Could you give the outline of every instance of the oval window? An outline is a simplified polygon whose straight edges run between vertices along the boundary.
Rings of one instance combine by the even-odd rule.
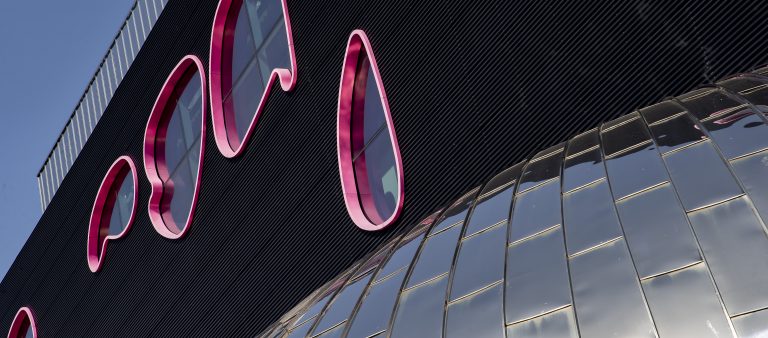
[[[216,144],[223,155],[231,158],[241,153],[262,111],[273,84],[278,78],[283,91],[291,91],[296,83],[296,64],[289,17],[285,0],[221,0],[216,11],[211,39],[210,70],[210,82],[212,106],[212,119]]]
[[[149,216],[154,227],[162,236],[173,239],[182,237],[188,230],[192,220],[199,191],[200,177],[205,140],[205,117],[207,101],[205,86],[205,75],[201,61],[196,56],[185,56],[174,69],[161,90],[151,113],[145,133],[144,146],[144,167],[152,187],[149,205]]]
[[[357,30],[350,35],[343,66],[339,96],[337,133],[338,156],[342,187],[347,209],[355,224],[362,229],[371,231],[383,229],[395,221],[401,212],[403,204],[403,173],[401,156],[386,95],[378,68],[367,37],[363,31]]]
[[[138,201],[137,197],[138,185],[137,174],[135,164],[129,156],[122,156],[115,161],[107,172],[97,193],[90,218],[87,245],[87,259],[90,270],[94,273],[101,268],[106,250],[109,241],[123,237],[129,230],[133,222]]]
[[[11,325],[8,335],[9,338],[37,338],[37,330],[33,314],[31,309],[27,307],[22,307],[17,313]]]

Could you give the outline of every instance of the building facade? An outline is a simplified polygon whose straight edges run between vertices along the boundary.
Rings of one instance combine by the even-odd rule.
[[[112,71],[124,37],[119,37],[38,176],[44,214],[0,286],[0,327],[12,337],[130,336],[397,337],[652,337],[759,336],[768,334],[768,184],[762,179],[768,170],[768,75],[763,2],[590,3],[554,4],[536,2],[280,1],[199,1],[139,2],[125,27],[146,22],[127,70],[113,73],[109,94],[98,95],[99,77]],[[87,114],[95,96],[102,98],[103,114]],[[89,117],[88,133],[80,132],[85,116]]]

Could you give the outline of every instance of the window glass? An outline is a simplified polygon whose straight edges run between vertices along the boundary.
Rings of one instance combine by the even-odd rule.
[[[396,161],[392,147],[390,135],[387,129],[384,109],[376,82],[373,69],[366,54],[362,50],[358,63],[353,93],[352,123],[352,142],[353,162],[358,191],[364,212],[369,220],[373,223],[382,223],[394,213],[399,195]]]
[[[122,179],[122,183],[118,181],[114,182],[115,186],[119,185],[119,188],[114,192],[114,202],[109,220],[108,235],[118,235],[124,230],[127,225],[133,211],[134,191],[133,192],[134,186],[133,175],[130,174],[130,169],[125,166],[125,172],[121,173]],[[111,200],[112,198],[107,199]]]
[[[231,146],[238,149],[256,113],[270,75],[275,68],[290,68],[291,63],[282,9],[281,0],[234,0],[228,16],[235,20],[228,20],[225,25],[223,40],[221,96],[224,100],[224,123],[230,125],[227,129],[235,132],[227,135]]]
[[[160,177],[163,182],[163,197],[161,203],[161,214],[166,226],[173,232],[180,234],[187,222],[193,202],[196,187],[199,163],[202,123],[201,88],[200,74],[195,70],[190,70],[180,79],[177,91],[167,107],[161,126],[156,145],[163,153],[156,157],[164,159],[164,163],[158,163]]]

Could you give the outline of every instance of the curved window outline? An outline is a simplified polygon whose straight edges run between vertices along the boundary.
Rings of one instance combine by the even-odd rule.
[[[192,222],[198,199],[200,189],[202,168],[204,160],[206,137],[206,118],[208,101],[206,87],[206,75],[202,62],[196,55],[186,55],[174,68],[161,89],[156,100],[147,123],[144,138],[144,169],[151,186],[151,193],[148,205],[148,212],[152,225],[159,234],[169,239],[177,239],[183,237],[188,231]],[[201,83],[201,128],[199,161],[197,167],[197,173],[191,206],[184,226],[177,232],[171,231],[162,216],[161,202],[165,189],[165,184],[159,175],[157,161],[164,161],[164,157],[155,155],[155,143],[157,135],[161,131],[159,124],[165,112],[165,109],[184,74],[192,67],[196,67]]]
[[[124,155],[115,160],[107,172],[98,190],[93,206],[90,219],[87,242],[87,262],[90,270],[95,273],[102,267],[106,250],[109,241],[121,238],[130,230],[135,219],[138,203],[138,177],[136,165],[130,156]],[[108,235],[101,239],[99,237],[100,230],[106,225],[101,224],[102,212],[104,211],[109,193],[115,189],[119,189],[122,184],[122,180],[118,181],[121,171],[126,168],[130,171],[123,179],[128,175],[132,175],[133,181],[133,203],[131,213],[125,226],[119,234],[115,235]]]
[[[211,102],[211,113],[214,137],[218,149],[226,158],[233,158],[241,155],[254,130],[258,120],[265,107],[275,81],[279,79],[280,87],[286,92],[290,92],[295,88],[297,80],[297,64],[290,19],[286,0],[280,0],[282,9],[291,66],[292,69],[276,68],[272,69],[268,81],[255,112],[245,134],[235,150],[230,143],[229,138],[231,133],[237,134],[236,126],[230,123],[228,128],[225,119],[224,102],[222,92],[222,78],[221,71],[223,63],[222,56],[224,52],[224,32],[230,20],[236,21],[237,17],[231,17],[229,14],[233,4],[240,5],[243,0],[220,0],[217,7],[212,27],[209,63],[209,83]]]
[[[404,201],[404,177],[402,160],[388,101],[376,60],[369,40],[365,32],[359,29],[353,31],[350,35],[345,53],[340,82],[337,121],[337,151],[340,177],[346,208],[354,223],[360,228],[367,231],[376,231],[384,229],[396,221],[402,212]],[[364,197],[359,196],[353,160],[353,147],[352,143],[353,133],[362,133],[364,130],[352,130],[353,98],[354,86],[357,73],[358,58],[362,49],[366,52],[373,73],[383,108],[396,168],[398,192],[396,206],[389,218],[378,224],[372,222],[364,212],[363,205],[373,204],[373,200],[364,200]]]
[[[8,333],[7,338],[13,338],[24,337],[19,334],[25,334],[27,330],[21,331],[27,327],[23,325],[26,318],[29,322],[29,328],[31,328],[33,335],[33,337],[37,338],[37,329],[35,320],[33,312],[30,308],[25,306],[19,309],[14,318]]]

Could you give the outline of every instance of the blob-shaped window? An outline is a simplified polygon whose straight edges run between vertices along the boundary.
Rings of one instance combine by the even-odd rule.
[[[123,237],[129,230],[133,222],[138,202],[137,198],[138,184],[136,166],[129,156],[121,156],[112,164],[102,182],[95,199],[90,219],[87,244],[87,259],[90,270],[94,273],[101,268],[106,250],[109,241]]]
[[[27,307],[23,307],[19,309],[12,323],[8,334],[8,338],[37,338],[37,330],[35,321],[32,310]]]
[[[296,84],[296,64],[286,0],[221,0],[217,9],[211,38],[210,79],[214,133],[217,146],[224,156],[233,157],[241,153],[262,111],[273,84],[278,78],[283,91],[291,91]]]
[[[348,212],[357,226],[370,231],[382,229],[394,222],[401,212],[403,204],[403,173],[401,157],[387,98],[378,68],[369,40],[363,31],[357,30],[350,35],[343,67],[339,95],[338,118],[338,156],[342,187]]]
[[[153,226],[162,236],[173,239],[182,237],[189,230],[198,196],[205,140],[205,120],[207,100],[205,88],[205,75],[201,61],[196,56],[185,56],[174,69],[161,90],[151,113],[145,133],[144,152],[144,164],[146,173],[152,186],[152,192],[149,203],[149,213]]]

